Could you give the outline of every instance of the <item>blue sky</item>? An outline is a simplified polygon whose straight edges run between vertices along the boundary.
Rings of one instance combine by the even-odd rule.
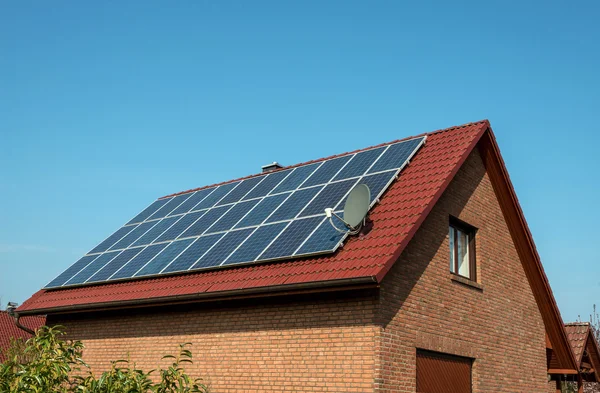
[[[264,2],[222,1],[136,2],[19,2],[0,5],[0,112],[0,296],[3,302],[24,300],[158,196],[254,173],[271,160],[291,164],[488,117],[492,124],[564,319],[587,318],[593,303],[600,304],[599,198],[600,139],[597,119],[600,103],[599,5],[591,1],[568,2],[364,2],[340,1]]]

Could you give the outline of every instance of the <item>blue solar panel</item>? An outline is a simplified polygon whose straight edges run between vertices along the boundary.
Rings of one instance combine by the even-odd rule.
[[[266,222],[274,222],[284,220],[293,219],[314,197],[322,188],[321,186],[296,191],[270,216]]]
[[[224,265],[254,261],[260,254],[288,224],[287,222],[283,222],[270,225],[260,226],[224,263]]]
[[[255,199],[250,201],[242,202],[236,204],[228,211],[205,232],[208,233],[213,233],[218,232],[225,231],[230,229],[248,213],[259,201]]]
[[[128,226],[121,228],[111,235],[88,253],[89,254],[103,252],[110,248],[112,245],[118,241],[124,236],[136,228],[136,225]]]
[[[155,225],[159,222],[157,221],[151,221],[149,222],[145,222],[138,225],[134,230],[130,232],[120,240],[111,247],[110,250],[124,249],[128,247]]]
[[[186,213],[193,209],[198,210],[193,208],[209,195],[209,194],[215,190],[215,188],[210,188],[206,189],[200,190],[194,193],[191,197],[186,200],[168,215],[173,215],[182,214]]]
[[[272,194],[280,193],[297,189],[320,165],[321,163],[312,164],[295,168],[292,173],[277,186],[271,193]]]
[[[171,263],[163,271],[163,273],[186,271],[216,243],[225,235],[221,233],[219,234],[214,234],[200,237]]]
[[[385,147],[369,150],[356,154],[341,171],[337,174],[333,180],[339,180],[346,179],[358,176],[362,176],[373,164],[385,149]]]
[[[171,243],[161,252],[142,268],[139,272],[135,274],[136,277],[148,275],[152,275],[160,273],[163,269],[190,245],[195,239],[185,239],[183,240],[175,241]]]
[[[335,250],[345,235],[335,230],[330,223],[329,220],[324,220],[317,229],[300,248],[296,253],[296,255],[311,254],[322,252],[332,251]],[[340,222],[334,222],[338,227],[343,228]]]
[[[243,181],[234,189],[227,195],[217,203],[218,206],[237,202],[258,184],[262,181],[264,177],[253,177]]]
[[[419,138],[391,145],[387,149],[373,166],[368,173],[373,173],[393,169],[401,168],[414,153],[416,149],[422,142],[424,138]]]
[[[161,244],[151,245],[145,248],[137,255],[127,263],[123,267],[110,277],[111,280],[118,279],[128,278],[133,277],[133,275],[160,252],[170,244],[168,243],[163,243]]]
[[[234,228],[240,228],[257,225],[260,225],[290,194],[288,193],[284,193],[267,197],[261,200],[259,204],[242,219]]]
[[[166,203],[170,200],[167,199],[160,199],[154,202],[148,207],[127,223],[127,225],[141,222],[145,220],[159,209]]]
[[[168,217],[161,220],[147,232],[136,241],[133,244],[134,247],[137,246],[150,244],[167,230],[172,225],[183,217],[181,216],[176,216],[172,217]]]
[[[233,207],[230,205],[214,208],[209,210],[182,234],[178,237],[181,238],[190,237],[194,236],[198,236],[205,232],[208,228],[224,214]]]
[[[189,194],[184,194],[180,195],[170,198],[168,202],[164,205],[146,220],[152,220],[165,217],[172,211],[174,210],[186,200],[191,197],[191,194],[187,193]]]
[[[212,267],[219,266],[256,228],[248,228],[246,229],[238,230],[229,232],[205,254],[191,267],[191,270],[201,268]]]
[[[177,239],[176,238],[180,235],[188,228],[199,218],[203,216],[208,210],[204,210],[191,213],[183,216],[174,224],[153,242],[156,243]]]
[[[372,204],[375,200],[375,199],[380,197],[381,193],[384,191],[387,186],[395,177],[396,172],[395,170],[390,172],[384,172],[377,174],[365,176],[359,181],[359,184],[365,184],[369,187],[370,191],[371,199]],[[341,202],[338,206],[343,209],[343,204]]]
[[[191,211],[199,210],[212,207],[221,199],[234,189],[240,182],[234,182],[226,184],[220,186],[216,189],[209,195],[203,200],[196,205]]]
[[[123,227],[118,230],[48,284],[48,288],[149,276],[244,263],[294,257],[335,251],[348,235],[336,231],[325,218],[324,209],[330,207],[341,213],[348,194],[356,184],[367,184],[371,191],[371,206],[380,197],[424,141],[424,137],[410,140],[292,168],[260,175],[222,185],[157,200]]]
[[[48,284],[47,287],[55,287],[63,285],[67,281],[71,278],[82,269],[90,263],[100,255],[92,255],[90,256],[85,256],[80,259],[72,265],[66,270]]]
[[[274,259],[294,255],[296,250],[324,218],[321,216],[292,221],[276,240],[259,256],[259,259]]]
[[[338,158],[323,162],[323,163],[302,185],[302,187],[307,187],[315,185],[322,184],[329,182],[338,172],[353,156],[343,156]]]
[[[138,247],[125,250],[100,269],[86,281],[88,282],[93,282],[104,281],[113,275],[115,272],[143,250],[143,247]]]
[[[330,207],[335,207],[350,191],[353,186],[357,183],[357,179],[352,179],[328,184],[302,211],[298,217],[303,217],[323,213],[325,208]]]
[[[261,182],[244,197],[243,200],[246,200],[254,198],[262,197],[270,193],[273,189],[277,185],[293,171],[291,170],[285,170],[272,173],[266,176],[262,182]]]
[[[79,284],[83,283],[112,259],[118,255],[120,251],[115,251],[113,252],[109,252],[102,254],[91,263],[74,275],[72,279],[67,282],[68,285]]]

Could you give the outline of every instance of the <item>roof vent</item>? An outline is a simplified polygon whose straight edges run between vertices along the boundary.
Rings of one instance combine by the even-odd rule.
[[[275,160],[273,163],[262,166],[262,173],[266,173],[271,172],[282,168],[284,167],[277,162]]]

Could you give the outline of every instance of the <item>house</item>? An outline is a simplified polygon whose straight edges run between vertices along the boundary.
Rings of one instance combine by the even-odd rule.
[[[7,311],[0,311],[0,363],[6,361],[6,351],[10,348],[12,340],[17,339],[21,339],[26,340],[30,338],[31,334],[17,327],[13,317],[9,315]],[[29,316],[27,317],[21,318],[20,323],[27,328],[31,330],[35,330],[45,324],[45,316]]]
[[[92,273],[82,274],[95,264],[95,253],[56,278],[50,286],[37,292],[18,309],[20,315],[48,314],[48,324],[64,324],[71,338],[83,340],[86,346],[84,357],[94,370],[108,369],[110,361],[127,355],[142,368],[154,368],[160,356],[174,351],[178,343],[192,342],[196,361],[188,370],[193,376],[203,376],[215,392],[265,391],[330,392],[544,392],[555,386],[554,380],[577,375],[578,369],[555,300],[488,120],[419,135],[424,142],[371,209],[361,233],[347,237],[342,247],[330,252],[246,264],[135,279],[111,280],[85,284]],[[353,152],[284,168],[267,168],[274,173],[305,168],[357,153]],[[106,259],[92,278],[109,269],[112,278],[135,261],[117,268]],[[127,228],[99,247],[104,250],[131,231]],[[164,198],[171,199],[203,191],[199,188]],[[154,211],[167,202],[160,199],[147,209]],[[130,222],[142,222],[153,212],[147,212]],[[315,240],[324,244],[331,238],[329,234]],[[392,146],[401,142],[395,141],[378,147]],[[241,183],[224,182],[220,187]],[[242,179],[256,179],[264,173]],[[79,285],[63,285],[71,280]]]
[[[578,366],[579,373],[578,384],[579,392],[584,392],[584,385],[595,386],[597,391],[600,391],[600,349],[597,341],[594,335],[589,322],[566,323],[565,329]]]

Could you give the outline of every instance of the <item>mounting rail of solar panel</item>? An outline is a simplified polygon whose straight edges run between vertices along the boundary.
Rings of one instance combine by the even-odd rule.
[[[330,207],[341,213],[348,193],[358,184],[366,184],[371,190],[371,208],[425,141],[425,137],[417,138],[299,166],[263,174],[237,181],[157,200],[50,282],[45,288],[85,285],[216,268],[334,252],[341,246],[347,235],[335,230],[325,216],[324,209]]]

